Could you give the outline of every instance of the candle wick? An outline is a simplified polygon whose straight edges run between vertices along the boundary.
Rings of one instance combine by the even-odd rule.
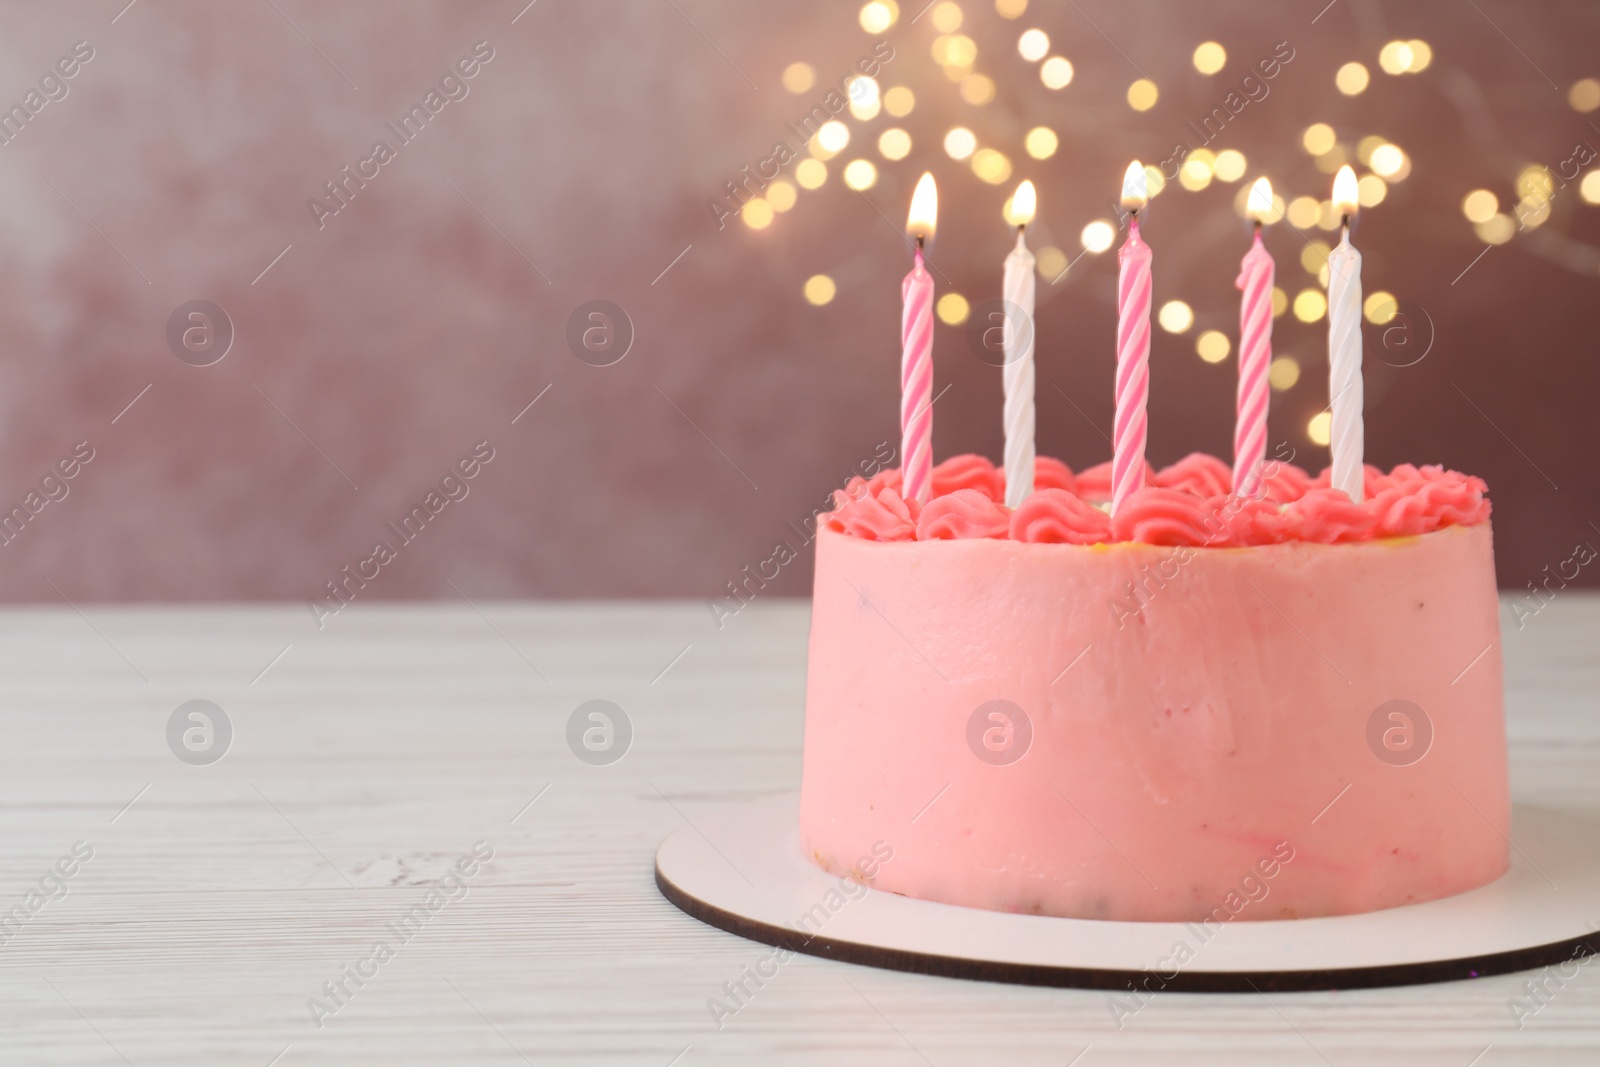
[[[916,238],[917,251],[920,253],[924,250],[925,235],[919,233]]]
[[[1348,231],[1350,223],[1350,216],[1347,214],[1342,215],[1342,220],[1341,225],[1344,230]]]

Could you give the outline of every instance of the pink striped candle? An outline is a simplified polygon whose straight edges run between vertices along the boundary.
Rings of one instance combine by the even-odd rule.
[[[1120,266],[1118,301],[1116,412],[1113,438],[1112,511],[1115,515],[1128,498],[1144,484],[1150,339],[1150,315],[1152,300],[1152,252],[1141,238],[1137,213],[1147,202],[1147,179],[1142,165],[1135,160],[1125,175],[1121,206],[1131,213],[1128,236],[1118,254]]]
[[[901,404],[903,497],[926,505],[932,491],[932,455],[931,451],[933,383],[932,343],[934,282],[924,266],[923,244],[934,232],[937,209],[937,192],[931,174],[924,173],[913,195],[907,228],[908,235],[916,240],[915,264],[903,281],[902,348],[902,393]]]
[[[1274,210],[1270,184],[1265,177],[1258,179],[1249,193],[1249,213],[1256,223],[1253,245],[1243,258],[1235,286],[1243,292],[1240,309],[1240,338],[1233,479],[1234,494],[1252,499],[1260,492],[1260,469],[1265,453],[1269,397],[1268,374],[1271,358],[1272,304],[1275,264],[1262,242],[1262,228]]]

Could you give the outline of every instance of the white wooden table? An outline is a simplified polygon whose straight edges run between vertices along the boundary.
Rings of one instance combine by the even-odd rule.
[[[717,631],[704,604],[502,605],[484,602],[423,607],[353,606],[317,632],[305,607],[5,610],[0,627],[0,911],[23,903],[42,884],[53,893],[0,944],[0,1064],[200,1065],[624,1063],[643,1065],[796,1062],[899,1064],[1406,1064],[1411,1067],[1600,1062],[1600,966],[1585,967],[1518,1030],[1508,1005],[1529,975],[1416,988],[1280,996],[1162,995],[1117,1031],[1104,993],[967,984],[797,957],[718,1030],[706,1002],[769,950],[696,923],[659,898],[652,881],[652,852],[663,835],[719,805],[798,785],[806,605],[758,602]],[[1515,798],[1600,820],[1600,598],[1567,591],[1506,640]],[[609,767],[582,763],[566,744],[567,717],[589,699],[615,700],[635,728],[630,752]],[[167,719],[180,703],[214,700],[234,726],[230,751],[212,765],[185,764],[167,746]],[[392,928],[480,840],[494,856],[402,942]],[[307,1001],[341,978],[350,994],[317,1027]],[[58,883],[49,872],[82,841],[94,854]],[[392,945],[392,959],[368,962],[379,939]],[[372,975],[358,987],[346,966]]]

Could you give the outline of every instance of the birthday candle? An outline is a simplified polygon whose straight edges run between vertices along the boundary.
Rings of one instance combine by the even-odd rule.
[[[1112,513],[1116,513],[1129,497],[1143,486],[1147,429],[1148,372],[1152,291],[1152,252],[1140,236],[1138,213],[1148,201],[1146,176],[1142,164],[1135,160],[1125,174],[1121,206],[1131,213],[1128,236],[1118,254],[1120,266],[1118,301],[1116,408],[1113,442]]]
[[[1352,501],[1361,502],[1364,496],[1364,449],[1361,309],[1361,256],[1350,243],[1349,222],[1358,207],[1358,186],[1351,166],[1341,166],[1334,183],[1333,200],[1335,211],[1343,218],[1341,243],[1328,255],[1329,281],[1328,292],[1332,470],[1331,486],[1344,491]]]
[[[1034,350],[1035,258],[1025,244],[1024,231],[1036,210],[1036,194],[1032,181],[1023,181],[1012,198],[1008,219],[1017,229],[1016,246],[1005,260],[1002,291],[1003,315],[1004,459],[1007,507],[1017,508],[1033,490],[1035,459],[1035,373]]]
[[[1265,454],[1269,395],[1268,372],[1271,359],[1272,304],[1275,263],[1262,242],[1262,228],[1273,214],[1273,198],[1269,180],[1262,176],[1252,187],[1249,197],[1249,213],[1255,224],[1253,244],[1242,260],[1235,286],[1243,292],[1240,308],[1240,337],[1233,480],[1235,495],[1252,498],[1259,494],[1260,467]]]
[[[908,218],[907,233],[916,240],[914,265],[903,281],[902,346],[902,394],[901,403],[903,496],[924,505],[932,493],[932,392],[933,280],[924,266],[923,245],[936,229],[937,193],[931,173],[925,173],[916,185]]]

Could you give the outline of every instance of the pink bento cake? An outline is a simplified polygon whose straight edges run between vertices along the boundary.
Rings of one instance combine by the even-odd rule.
[[[1366,468],[1362,503],[1291,465],[1270,461],[1257,499],[1232,497],[1228,465],[1202,454],[1146,476],[1146,485],[1111,519],[1106,465],[1075,475],[1057,460],[1038,459],[1034,492],[1015,510],[1004,507],[1004,475],[980,456],[959,456],[935,468],[933,497],[921,507],[900,497],[898,469],[851,481],[819,524],[808,666],[800,834],[807,857],[824,869],[906,897],[1011,912],[1129,921],[1263,920],[1351,914],[1436,899],[1484,885],[1507,871],[1510,825],[1499,630],[1488,499],[1483,481],[1437,467]],[[893,854],[867,877],[851,864],[883,841]]]

